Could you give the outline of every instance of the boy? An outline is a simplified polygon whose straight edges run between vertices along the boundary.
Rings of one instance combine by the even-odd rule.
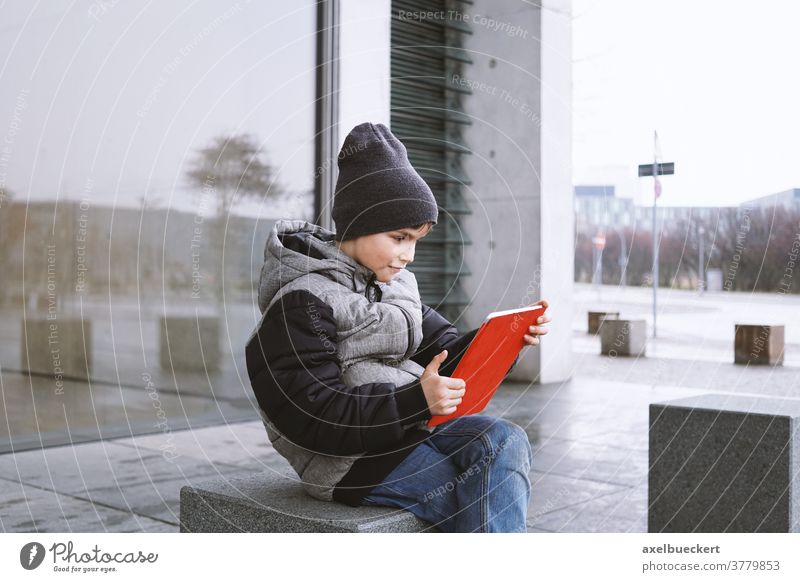
[[[460,336],[452,324],[420,301],[416,280],[405,267],[414,260],[415,242],[427,234],[438,219],[438,209],[431,190],[409,163],[404,145],[382,124],[363,123],[350,131],[339,156],[339,174],[332,213],[336,234],[303,221],[278,220],[267,242],[258,295],[262,318],[246,347],[248,372],[271,443],[291,463],[311,496],[353,505],[385,505],[406,509],[444,531],[524,531],[531,486],[527,475],[533,458],[525,431],[510,422],[479,415],[458,418],[430,430],[425,425],[432,415],[447,415],[456,410],[465,391],[465,381],[449,377],[477,330]],[[547,329],[537,326],[524,336],[527,344],[535,345]]]

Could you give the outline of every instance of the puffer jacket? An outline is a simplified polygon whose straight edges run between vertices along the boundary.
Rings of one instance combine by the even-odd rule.
[[[448,356],[439,373],[449,376],[477,330],[461,335],[443,316],[421,303],[414,274],[404,269],[387,284],[376,282],[374,273],[336,248],[333,232],[303,221],[280,220],[274,225],[266,244],[258,297],[262,317],[245,346],[248,372],[267,433],[275,449],[288,460],[301,479],[307,492],[314,497],[356,505],[430,433],[425,425],[431,416],[418,378],[435,355],[447,348]]]

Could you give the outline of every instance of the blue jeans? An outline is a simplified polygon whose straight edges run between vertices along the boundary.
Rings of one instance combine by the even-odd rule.
[[[518,426],[508,421],[486,416],[475,415],[458,418],[438,426],[428,439],[417,446],[413,452],[364,498],[363,505],[389,506],[407,510],[445,532],[525,532],[527,511],[531,493],[531,486],[528,475],[533,457],[526,433]]]

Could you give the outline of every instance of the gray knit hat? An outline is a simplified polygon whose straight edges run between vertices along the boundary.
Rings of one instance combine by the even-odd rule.
[[[430,222],[435,224],[438,219],[438,209],[436,201],[430,188],[410,164],[405,147],[385,125],[368,123],[357,125],[347,136],[338,157],[339,172],[333,204],[332,215],[336,229],[335,240],[346,240],[365,235],[395,230]]]

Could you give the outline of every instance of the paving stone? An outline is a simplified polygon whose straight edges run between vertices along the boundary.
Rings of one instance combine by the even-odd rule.
[[[598,497],[627,489],[623,486],[545,473],[533,470],[530,474],[532,485],[532,497],[528,512],[528,518],[527,522],[529,526],[540,527],[539,522],[544,516],[554,511]]]
[[[645,379],[650,385],[642,393],[647,394],[653,386],[655,391],[683,391],[678,393],[660,395],[656,393],[650,395],[651,401],[690,396],[700,390],[706,392],[713,391],[729,393],[734,392],[800,398],[800,365],[790,366],[786,361],[783,366],[773,367],[736,365],[730,361],[730,340],[725,349],[726,357],[724,361],[707,361],[685,358],[613,358],[598,355],[576,354],[580,362],[576,371],[584,382],[588,379],[607,385],[616,382],[624,384]],[[787,348],[786,357],[793,355]]]
[[[167,480],[182,476],[190,477],[215,474],[218,470],[209,463],[191,457],[181,456],[171,459],[158,452],[145,449],[140,450],[107,442],[50,448],[0,456],[0,473],[5,477],[65,493],[83,492],[89,487],[116,486],[125,487],[151,481]]]
[[[180,490],[184,486],[208,482],[211,476],[204,475],[191,478],[181,478],[129,486],[121,488],[115,486],[89,489],[76,495],[90,501],[145,516],[179,525],[180,507]],[[252,470],[240,470],[235,472],[229,471],[223,474],[218,474],[214,477],[221,480],[234,479],[254,474]],[[277,475],[292,469],[287,462],[279,468],[273,469]]]
[[[597,497],[585,502],[579,503],[566,508],[550,512],[535,520],[535,527],[548,531],[572,533],[613,532],[647,532],[647,488],[643,487],[629,488],[622,491]]]
[[[169,435],[159,434],[114,440],[115,444],[131,446],[157,451],[168,451],[176,455],[192,457],[214,464],[218,463],[257,468],[266,468],[283,459],[272,446],[263,425],[259,423],[260,431],[242,427],[236,424],[181,431],[173,431]]]
[[[6,480],[0,480],[0,525],[3,532],[29,532],[33,533],[56,532],[137,532],[141,531],[156,532],[177,531],[174,526],[127,512],[105,507],[72,497]]]
[[[541,446],[534,449],[534,469],[540,472],[626,486],[635,486],[647,483],[648,467],[648,457],[646,452],[617,448],[577,441],[569,441],[558,439],[550,439],[543,442]]]
[[[649,425],[646,423],[634,425],[630,425],[620,422],[617,426],[623,425],[627,428],[632,428],[637,427],[633,430],[612,430],[595,434],[580,440],[601,446],[605,446],[609,449],[620,449],[630,451],[635,451],[641,453],[646,453],[649,449]]]

